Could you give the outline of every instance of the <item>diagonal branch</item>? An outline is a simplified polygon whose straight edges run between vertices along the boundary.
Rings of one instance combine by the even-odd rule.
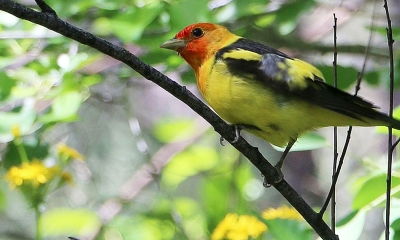
[[[212,125],[216,131],[224,138],[230,141],[233,146],[249,159],[261,172],[265,177],[288,201],[304,218],[319,235],[323,239],[339,239],[331,230],[322,219],[304,200],[284,179],[280,181],[280,176],[273,166],[261,155],[257,148],[253,147],[242,138],[234,143],[231,142],[235,137],[235,133],[234,128],[227,124],[208,107],[183,86],[173,81],[155,69],[141,61],[137,57],[126,50],[109,42],[95,36],[60,19],[48,9],[42,12],[38,12],[10,0],[0,0],[0,9],[22,19],[38,24],[79,42],[89,46],[126,64],[147,79],[153,82],[167,91],[187,105]]]

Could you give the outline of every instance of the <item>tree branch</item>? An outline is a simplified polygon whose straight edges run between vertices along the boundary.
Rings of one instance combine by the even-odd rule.
[[[9,0],[0,0],[0,9],[22,19],[38,24],[95,49],[116,59],[126,64],[147,79],[153,82],[167,91],[187,105],[212,125],[219,134],[226,139],[255,165],[265,177],[288,201],[304,218],[318,234],[323,239],[339,239],[331,230],[322,219],[304,200],[284,179],[280,181],[280,176],[273,166],[262,156],[258,149],[252,146],[241,137],[237,142],[231,143],[235,136],[234,128],[227,124],[208,107],[183,86],[173,81],[155,69],[139,60],[137,57],[126,50],[109,42],[95,36],[60,19],[48,9],[42,9],[44,12],[38,12],[22,5]]]

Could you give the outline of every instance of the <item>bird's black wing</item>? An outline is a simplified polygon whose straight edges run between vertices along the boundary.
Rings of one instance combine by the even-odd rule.
[[[221,60],[225,62],[231,74],[247,78],[261,83],[277,92],[279,96],[284,96],[290,99],[300,99],[311,102],[319,106],[362,121],[366,118],[386,122],[396,128],[400,128],[400,122],[389,118],[388,116],[377,111],[375,106],[359,97],[352,95],[326,84],[320,71],[311,65],[303,61],[297,59],[291,58],[285,54],[271,47],[246,39],[242,38],[232,44],[219,50],[216,55],[216,61]]]

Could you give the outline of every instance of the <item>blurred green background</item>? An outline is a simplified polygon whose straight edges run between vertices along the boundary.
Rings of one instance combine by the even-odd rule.
[[[262,217],[263,210],[289,205],[274,188],[263,188],[261,175],[251,163],[227,143],[221,147],[218,134],[202,119],[182,103],[120,62],[35,24],[20,20],[4,12],[0,12],[0,124],[1,174],[3,179],[0,183],[0,239],[66,239],[70,236],[80,239],[208,239],[227,213],[255,216],[269,228],[256,239],[316,239],[317,235],[302,221],[278,216],[271,220]],[[230,0],[113,0],[47,0],[61,19],[125,48],[198,95],[193,72],[183,60],[173,52],[158,48],[161,43],[171,38],[184,27],[195,22],[211,22],[224,25],[237,34],[272,46],[292,56],[306,60],[320,68],[329,83],[333,83],[333,13],[338,19],[338,79],[340,88],[353,93],[356,79],[364,64],[367,46],[369,54],[359,94],[388,112],[389,62],[385,29],[387,25],[382,1],[356,0],[339,1],[309,0],[258,0],[252,1]],[[384,128],[355,128],[337,189],[337,215],[339,239],[379,239],[383,231],[387,137]],[[333,152],[332,129],[324,129],[299,139],[298,148],[307,151],[291,152],[282,169],[286,179],[317,211],[322,205],[330,187]],[[46,175],[46,183],[36,185],[26,182],[19,185],[9,179],[10,171],[35,160],[47,167],[58,167],[57,175]],[[392,225],[393,239],[400,239],[399,163],[396,155],[393,174]],[[244,133],[244,137],[272,162],[277,161],[281,153],[262,140]],[[400,41],[400,1],[389,1],[395,40]],[[395,51],[395,89],[400,85],[400,54]],[[339,131],[339,151],[343,144],[347,129],[342,127]],[[73,148],[83,155],[84,161],[74,160]],[[38,9],[33,1],[25,0],[17,2]],[[60,150],[60,142],[72,148],[66,153]],[[400,102],[399,94],[395,95],[395,106]],[[324,219],[329,222],[330,217],[328,212]],[[394,50],[400,49],[396,41]]]

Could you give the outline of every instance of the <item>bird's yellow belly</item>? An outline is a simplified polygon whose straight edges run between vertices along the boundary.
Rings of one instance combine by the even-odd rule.
[[[283,146],[292,139],[296,139],[298,136],[307,131],[315,128],[336,125],[336,126],[347,125],[351,122],[356,120],[317,106],[305,101],[300,100],[292,96],[288,96],[272,90],[265,85],[255,81],[250,78],[238,77],[222,71],[224,68],[219,69],[215,65],[201,91],[208,103],[223,119],[232,124],[236,124],[249,126],[246,130],[255,135],[277,146]]]
[[[297,134],[308,130],[308,125],[300,120],[293,125],[287,123],[292,123],[298,113],[294,109],[293,101],[281,95],[271,92],[271,90],[252,80],[246,80],[230,75],[221,76],[215,71],[209,78],[206,87],[203,92],[203,96],[208,103],[223,119],[232,124],[238,124],[248,126],[246,130],[257,136],[262,138],[274,145],[281,146],[285,145],[289,140],[297,138]]]

